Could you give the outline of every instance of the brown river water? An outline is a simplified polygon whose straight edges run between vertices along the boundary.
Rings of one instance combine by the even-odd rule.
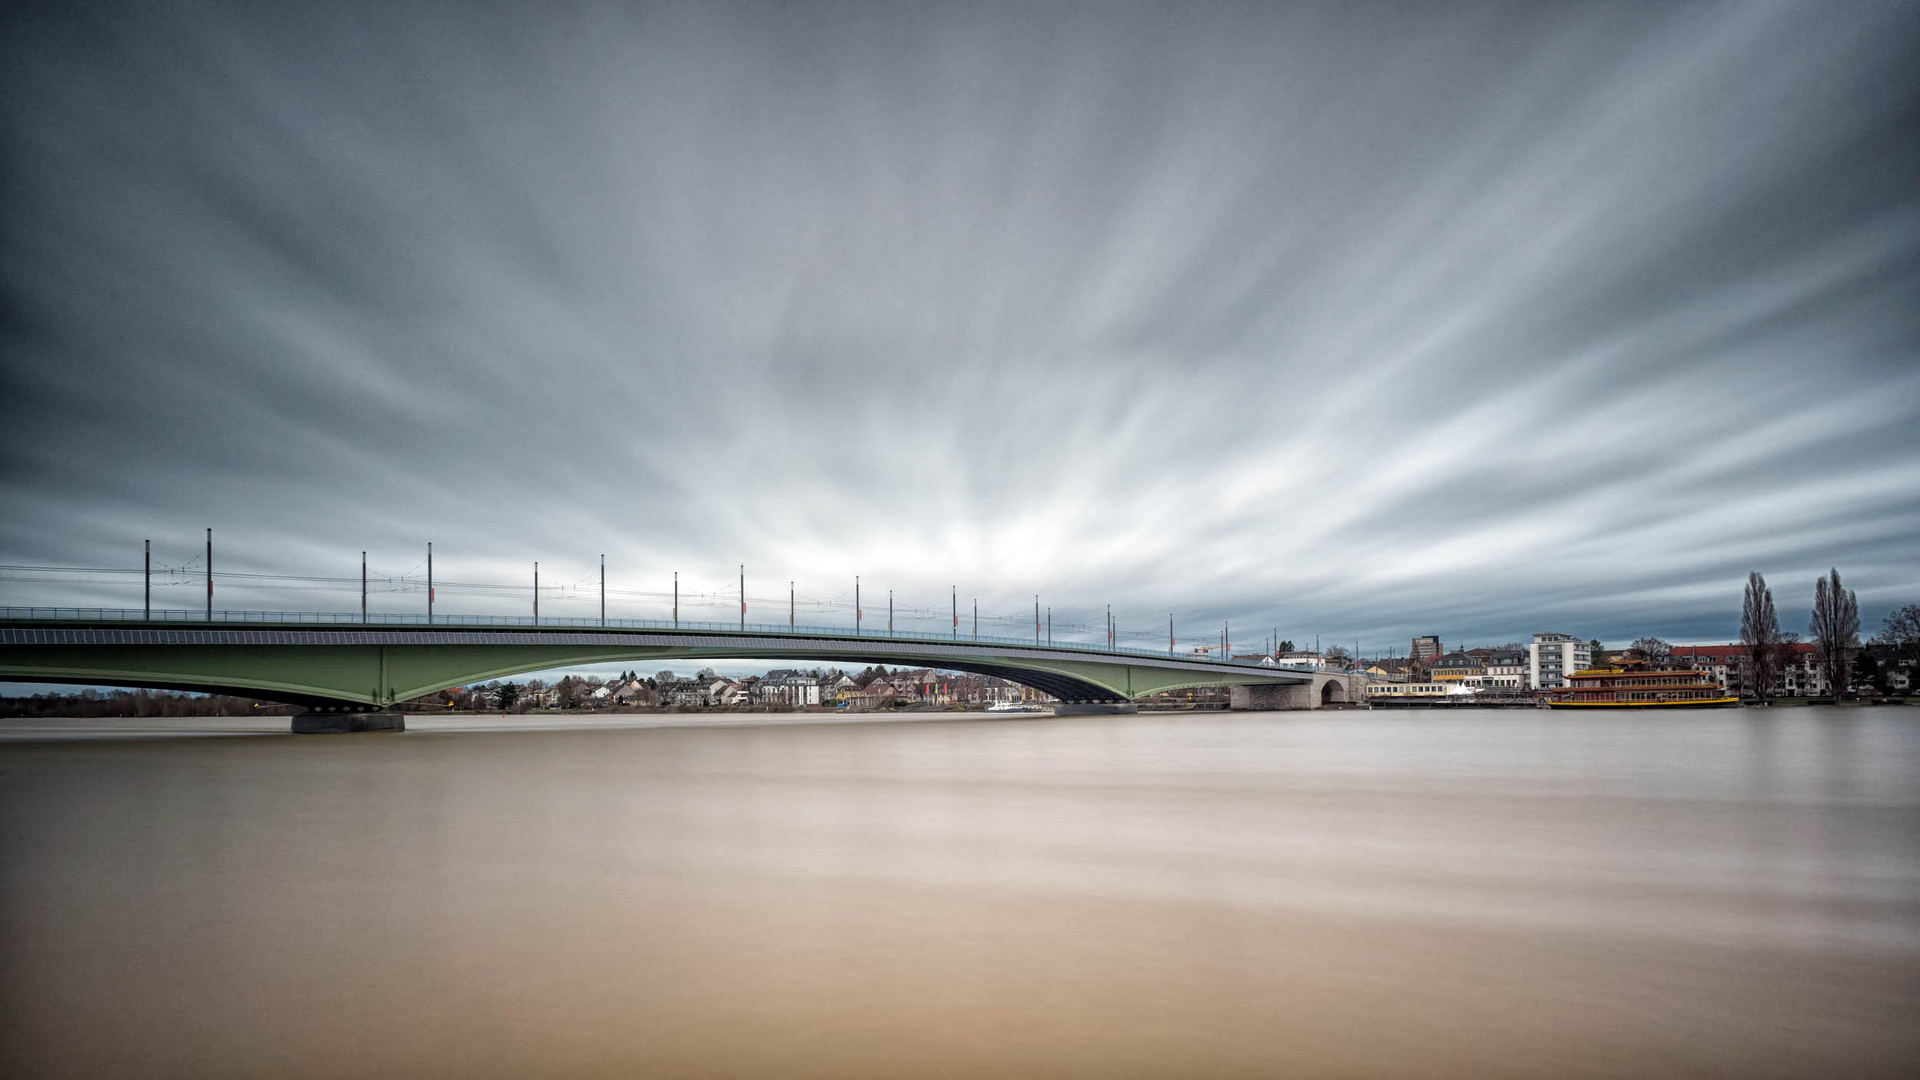
[[[1529,711],[1261,713],[857,723],[757,717],[756,723],[555,725],[441,718],[402,735],[166,737],[173,730],[240,730],[246,722],[72,721],[0,729],[0,1074],[11,1077],[750,1076],[1825,1077],[1920,1076],[1920,709],[1800,708],[1595,716]]]

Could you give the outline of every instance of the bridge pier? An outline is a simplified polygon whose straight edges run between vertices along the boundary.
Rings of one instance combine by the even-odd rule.
[[[1364,702],[1364,677],[1350,673],[1334,672],[1315,672],[1311,683],[1268,685],[1237,685],[1230,688],[1230,709],[1255,711],[1317,709],[1352,705]]]
[[[292,719],[291,731],[295,734],[351,733],[381,731],[405,731],[403,714],[392,712],[340,711],[317,711],[297,714]]]
[[[1263,711],[1309,709],[1317,707],[1311,684],[1231,686],[1229,709],[1237,711]]]

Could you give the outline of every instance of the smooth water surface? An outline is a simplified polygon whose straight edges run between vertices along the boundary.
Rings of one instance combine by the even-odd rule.
[[[1591,716],[1531,711],[1287,713],[697,726],[207,738],[123,737],[147,724],[75,724],[93,738],[49,742],[17,729],[0,747],[0,1067],[8,1076],[1050,1075],[1119,1076],[1920,1076],[1920,709],[1799,709]]]

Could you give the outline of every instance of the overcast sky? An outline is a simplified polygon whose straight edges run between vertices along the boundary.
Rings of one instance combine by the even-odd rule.
[[[691,618],[728,619],[742,562],[754,619],[784,620],[789,579],[820,622],[861,576],[869,621],[891,587],[901,608],[945,612],[951,595],[1026,626],[1036,592],[1061,625],[1099,623],[1106,603],[1145,641],[1175,612],[1183,638],[1285,636],[1402,650],[1413,633],[1484,645],[1550,629],[1606,639],[1728,640],[1748,569],[1769,575],[1788,629],[1802,630],[1815,576],[1837,565],[1874,628],[1888,607],[1920,600],[1920,5],[1734,4],[894,5],[62,4],[10,15],[5,47],[0,563],[137,567],[147,537],[161,566],[187,566],[212,525],[220,571],[357,576],[363,548],[381,577],[417,571],[432,540],[441,580],[580,583],[606,554],[616,616],[655,617],[677,569]],[[139,602],[138,584],[53,583],[16,573],[0,584],[9,602]],[[227,588],[221,605],[351,610],[355,594]],[[441,596],[442,611],[523,611],[524,597]],[[592,602],[553,595],[542,613],[592,615]],[[415,610],[420,594],[380,592],[375,610]],[[190,585],[158,602],[200,604]]]

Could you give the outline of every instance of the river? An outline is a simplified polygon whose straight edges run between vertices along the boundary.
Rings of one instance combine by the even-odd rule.
[[[173,731],[246,731],[248,722],[39,722],[0,731],[0,1071],[7,1076],[1474,1076],[1915,1076],[1920,1058],[1920,709],[1800,708],[1591,716],[1533,711],[1258,713],[852,723],[772,717],[721,725],[605,722],[564,731],[440,719],[402,735],[167,737]]]

